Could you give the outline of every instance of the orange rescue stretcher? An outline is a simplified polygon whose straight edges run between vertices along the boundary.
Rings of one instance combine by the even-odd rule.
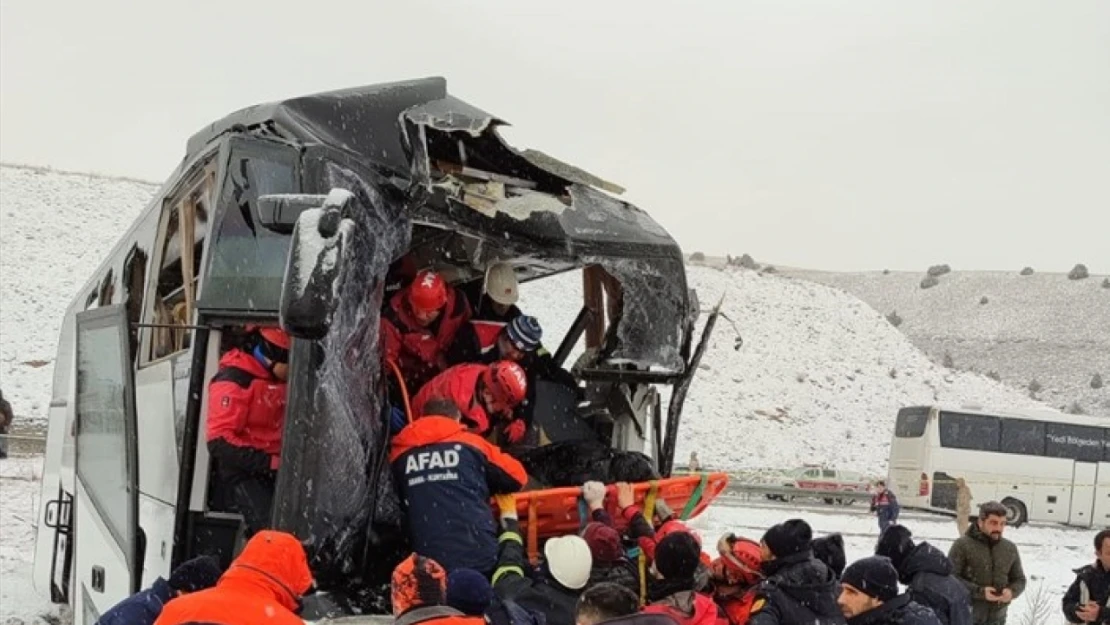
[[[529,557],[534,563],[538,558],[540,542],[552,537],[578,533],[589,521],[588,512],[579,487],[562,487],[516,493],[517,510],[522,535],[526,537],[526,544]],[[704,511],[724,490],[728,482],[728,475],[724,473],[702,473],[674,477],[633,484],[636,504],[649,515],[654,509],[654,501],[661,499],[684,520],[695,517]],[[604,507],[612,518],[617,529],[623,533],[629,525],[617,509],[615,485],[607,485]],[[493,508],[498,510],[495,502]]]

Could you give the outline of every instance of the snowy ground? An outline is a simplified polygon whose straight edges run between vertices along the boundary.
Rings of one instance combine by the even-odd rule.
[[[39,480],[42,468],[42,457],[0,459],[0,625],[36,625],[48,623],[42,615],[57,616],[58,610],[49,601],[48,597],[39,596],[32,587],[32,570],[35,534],[34,525],[40,497]]]
[[[34,590],[31,581],[34,539],[32,523],[39,505],[39,485],[37,479],[41,472],[41,457],[0,460],[0,616],[0,625],[44,625],[55,622],[59,609]],[[774,505],[758,500],[747,502],[731,500],[711,507],[707,513],[693,521],[708,549],[712,547],[719,536],[727,531],[758,540],[768,526],[789,518],[804,518],[812,525],[817,536],[840,531],[844,536],[849,561],[871,554],[877,535],[875,521],[862,507],[825,509],[818,505]],[[1027,595],[1031,596],[1039,583],[1050,596],[1054,610],[1051,622],[1055,622],[1059,601],[1072,579],[1071,570],[1093,558],[1091,546],[1094,531],[1046,525],[1007,529],[1007,536],[1019,545],[1029,582]],[[946,551],[956,534],[953,519],[906,511],[902,520],[920,540],[926,540]],[[1026,596],[1016,600],[1011,612],[1011,622],[1022,622],[1016,619],[1026,608]]]

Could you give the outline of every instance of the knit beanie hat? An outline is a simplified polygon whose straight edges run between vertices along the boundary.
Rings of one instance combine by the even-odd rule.
[[[696,538],[687,532],[675,532],[666,536],[657,546],[655,550],[655,566],[659,573],[667,580],[693,580],[701,560],[701,550]]]
[[[173,570],[168,581],[169,586],[173,589],[180,592],[195,592],[215,586],[222,573],[218,560],[210,555],[201,555],[183,563]]]
[[[852,587],[867,595],[884,602],[894,599],[898,594],[898,574],[890,560],[880,556],[872,556],[857,561],[847,567],[841,579],[841,583]]]
[[[904,525],[892,525],[883,532],[875,550],[876,555],[889,558],[896,569],[900,567],[904,560],[913,550],[915,545],[911,538],[912,534]]]
[[[803,552],[809,549],[812,539],[812,530],[808,523],[800,519],[792,519],[769,528],[761,540],[777,558],[781,558]]]
[[[542,329],[538,320],[534,317],[526,315],[519,315],[511,320],[505,328],[506,335],[516,349],[528,353],[534,352],[538,347],[542,339]]]
[[[607,564],[621,560],[624,556],[619,532],[610,526],[596,522],[590,522],[583,531],[582,536],[588,545],[595,564]]]
[[[446,600],[447,605],[456,609],[469,616],[482,616],[490,605],[493,599],[493,591],[489,580],[478,571],[463,568],[452,571],[447,577]]]

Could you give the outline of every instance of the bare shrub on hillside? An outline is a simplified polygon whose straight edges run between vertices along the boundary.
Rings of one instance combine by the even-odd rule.
[[[1102,283],[1102,288],[1110,289],[1110,278],[1105,278]]]
[[[895,327],[899,327],[903,323],[903,319],[898,315],[896,311],[892,311],[892,312],[886,315],[886,319],[891,325]]]
[[[951,268],[948,264],[932,265],[927,271],[928,276],[938,277],[947,274],[951,272]]]
[[[951,369],[955,367],[953,358],[950,352],[946,351],[943,356],[942,365],[946,368]]]
[[[1045,590],[1043,582],[1038,582],[1034,588],[1025,592],[1026,602],[1026,608],[1017,621],[1017,625],[1056,625],[1056,603],[1050,593]]]
[[[1020,273],[1021,276],[1026,276],[1033,275],[1035,270],[1031,267],[1026,266],[1028,267],[1023,268]]]
[[[1097,390],[1103,388],[1103,381],[1101,376],[1099,373],[1095,373],[1092,378],[1090,382],[1090,388]]]
[[[1029,391],[1031,396],[1033,396],[1043,390],[1043,386],[1034,378],[1030,382],[1027,387]]]
[[[704,253],[699,251],[700,252],[695,252],[691,254],[689,260],[693,262],[705,262],[706,258]]]
[[[1075,266],[1068,274],[1068,278],[1071,280],[1079,280],[1089,278],[1089,272],[1087,268],[1084,264],[1080,263]]]
[[[749,254],[745,253],[736,261],[736,264],[743,268],[755,270],[759,270],[760,266]]]
[[[986,296],[982,296],[979,303],[981,305],[985,305],[989,303],[989,298]]]
[[[924,278],[920,284],[920,289],[928,289],[936,286],[939,284],[939,280],[934,276],[929,275]]]
[[[766,274],[773,274],[777,273],[777,269],[772,265],[768,265],[763,268],[762,272]]]

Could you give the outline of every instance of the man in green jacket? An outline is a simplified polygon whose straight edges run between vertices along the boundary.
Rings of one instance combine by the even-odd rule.
[[[975,625],[1005,625],[1008,604],[1022,594],[1026,581],[1017,547],[1002,536],[1006,525],[1007,509],[1001,504],[993,501],[981,505],[977,522],[969,527],[966,534],[953,543],[949,553],[954,569],[953,574],[966,585],[971,595],[973,611],[972,620]]]

